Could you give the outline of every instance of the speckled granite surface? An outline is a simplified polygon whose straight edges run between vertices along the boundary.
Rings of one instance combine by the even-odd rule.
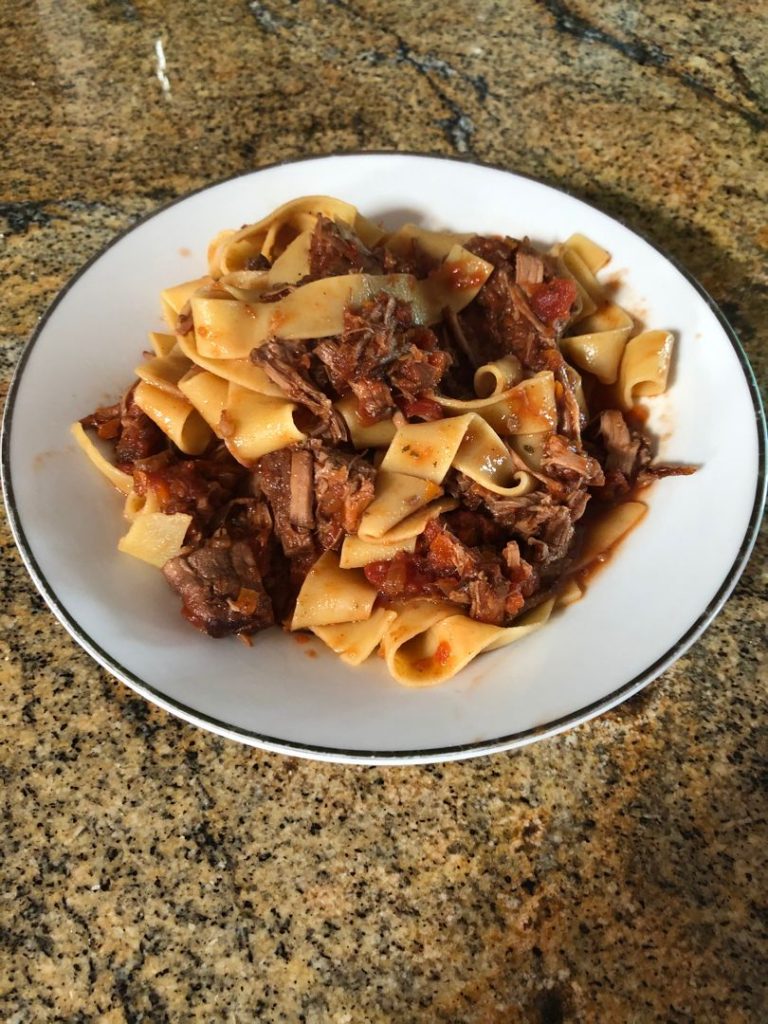
[[[287,1021],[292,1022],[537,1022],[762,1022],[767,1020],[765,543],[761,544],[725,611],[685,658],[630,704],[568,735],[518,753],[444,767],[384,770],[327,766],[260,754],[194,730],[149,706],[97,668],[56,623],[34,591],[5,528],[2,533],[2,628],[0,766],[3,779],[0,909],[0,1019],[11,1022]],[[165,200],[220,177],[284,157],[366,148],[414,149],[493,161],[567,187],[648,234],[697,273],[729,313],[762,379],[766,380],[768,37],[759,4],[659,3],[461,0],[448,6],[398,0],[309,3],[124,0],[7,0],[0,10],[2,280],[0,306],[0,371],[4,390],[25,338],[67,277],[118,231]]]

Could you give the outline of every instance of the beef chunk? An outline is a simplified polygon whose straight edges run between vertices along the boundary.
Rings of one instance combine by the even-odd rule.
[[[497,549],[467,545],[441,521],[433,520],[427,526],[417,545],[415,554],[400,553],[389,561],[373,563],[365,567],[365,576],[379,591],[385,600],[394,601],[417,596],[431,596],[446,599],[464,608],[471,617],[490,624],[505,625],[512,621],[524,606],[527,597],[535,590],[537,578],[530,564],[522,558],[516,546],[501,553]]]
[[[358,402],[357,412],[364,424],[371,425],[389,417],[396,409],[391,389],[383,380],[369,377],[362,377],[358,379],[352,379],[349,383],[350,388],[356,397]]]
[[[361,457],[325,447],[317,442],[312,442],[312,451],[314,458],[314,482],[316,506],[316,521],[318,538],[323,549],[336,549],[341,543],[345,534],[356,534],[363,513],[374,498],[375,469]]]
[[[513,265],[515,256],[519,243],[515,240],[498,236],[474,236],[463,245],[466,249],[482,259],[498,267],[506,265]]]
[[[511,533],[513,538],[527,542],[532,559],[544,568],[566,556],[574,536],[573,522],[583,513],[586,499],[574,500],[573,507],[567,502],[557,503],[549,493],[538,491],[525,495],[503,497],[487,490],[458,472],[455,477],[447,481],[448,489],[462,500],[467,507],[486,510],[498,524]]]
[[[408,346],[406,350],[394,363],[389,372],[389,378],[392,385],[408,402],[415,402],[421,398],[431,396],[439,384],[451,361],[450,355],[436,347],[436,341],[431,331],[410,332],[407,338]]]
[[[474,304],[474,310],[462,316],[462,323],[472,323],[480,336],[488,335],[495,349],[491,359],[510,353],[517,356],[526,370],[536,372],[547,370],[557,371],[565,363],[555,343],[569,320],[577,301],[577,293],[573,280],[554,276],[556,267],[552,261],[535,253],[525,242],[518,243],[508,239],[474,238],[466,244],[476,254],[494,264],[494,270],[479,292]]]
[[[167,437],[160,429],[136,404],[131,393],[125,403],[121,418],[121,433],[115,447],[115,455],[118,468],[130,472],[135,462],[156,454],[169,447]]]
[[[170,448],[166,436],[146,414],[136,404],[134,398],[135,385],[127,393],[121,402],[109,407],[102,407],[80,421],[85,429],[95,429],[98,435],[103,439],[115,441],[115,460],[119,468],[125,472],[131,473],[135,462],[148,458]]]
[[[265,496],[271,510],[274,524],[274,531],[286,556],[290,558],[299,554],[316,551],[316,546],[310,528],[294,525],[291,516],[291,468],[293,448],[284,448],[264,455],[258,461],[254,470],[254,480],[257,491]]]
[[[262,581],[267,560],[271,522],[268,510],[262,502],[250,501],[246,510],[241,510],[237,525],[224,524],[207,540],[194,550],[170,559],[162,569],[166,579],[182,598],[182,614],[193,626],[213,637],[235,634],[248,635],[274,624],[272,604]]]
[[[471,617],[481,622],[499,626],[503,626],[507,617],[507,607],[510,596],[510,584],[502,575],[498,566],[494,566],[492,572],[487,572],[482,576],[472,579],[467,585],[467,589],[470,599],[469,613]],[[513,615],[522,607],[524,600],[520,599],[509,603]]]
[[[267,498],[274,518],[274,528],[286,556],[291,558],[304,553],[317,553],[318,542],[322,550],[339,548],[345,534],[356,534],[363,513],[374,497],[374,468],[360,456],[325,446],[320,440],[312,440],[305,445],[282,449],[264,456],[258,461],[255,471],[257,485]],[[310,497],[313,503],[310,516]]]
[[[374,423],[392,415],[396,407],[396,400],[404,406],[431,398],[451,361],[450,355],[440,348],[438,338],[430,329],[414,326],[410,306],[384,293],[357,309],[345,311],[343,331],[341,337],[320,339],[314,347],[314,354],[323,364],[331,385],[339,395],[351,390],[358,399],[358,412],[365,423]]]
[[[541,284],[544,279],[544,262],[540,255],[528,247],[521,245],[517,251],[515,265],[515,281],[528,293],[533,285]]]

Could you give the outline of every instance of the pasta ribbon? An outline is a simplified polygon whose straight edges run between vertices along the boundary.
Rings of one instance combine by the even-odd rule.
[[[435,396],[438,403],[451,414],[474,412],[487,421],[491,427],[500,434],[509,435],[524,433],[548,432],[556,429],[558,420],[554,376],[551,371],[543,371],[528,379],[522,381],[507,391],[485,397],[465,400],[449,398],[441,395]]]
[[[312,627],[312,631],[332,650],[339,655],[342,661],[353,666],[360,664],[368,658],[380,642],[384,634],[396,617],[397,612],[379,607],[368,620],[333,625]]]
[[[359,214],[353,205],[328,196],[310,196],[296,199],[282,205],[260,221],[236,231],[221,232],[209,246],[208,255],[210,271],[213,277],[244,269],[249,261],[261,255],[272,261],[301,233],[313,228],[319,215],[351,226],[366,245],[375,245],[386,233]]]
[[[579,330],[584,332],[561,339],[561,349],[566,358],[580,368],[594,374],[602,384],[613,384],[616,380],[625,347],[633,329],[633,321],[630,315],[616,304],[608,304],[590,316],[579,322]]]
[[[233,297],[245,302],[257,302],[267,292],[281,286],[295,284],[310,273],[310,248],[313,231],[308,229],[297,236],[285,249],[268,270],[258,271],[234,271],[221,277],[218,283]]]
[[[382,648],[389,672],[402,685],[417,687],[433,686],[447,681],[483,651],[495,650],[523,638],[543,626],[550,617],[554,603],[554,598],[538,606],[510,627],[502,628],[477,621],[461,614],[456,614],[456,605],[423,601],[409,603],[383,636]]]
[[[299,593],[290,629],[294,630],[362,621],[370,618],[377,595],[376,589],[368,583],[360,569],[340,569],[338,554],[327,550],[315,563],[307,575]]]
[[[381,470],[417,476],[437,484],[441,483],[452,466],[486,488],[500,495],[513,496],[527,493],[535,487],[533,477],[517,468],[502,440],[484,419],[472,412],[464,415],[425,423],[405,424],[399,428],[381,464]]]
[[[197,294],[191,300],[197,348],[201,356],[211,359],[243,359],[272,336],[289,340],[304,340],[339,335],[343,330],[345,309],[358,307],[375,296],[384,293],[410,303],[416,324],[431,324],[440,320],[446,307],[458,311],[471,302],[493,269],[491,265],[459,247],[454,247],[445,262],[425,279],[419,280],[407,274],[374,275],[354,274],[319,279],[297,288],[278,301],[246,303]]]
[[[176,338],[175,334],[168,334],[160,332],[149,332],[149,341],[156,356],[161,357],[169,355],[176,345]]]
[[[106,459],[78,421],[71,425],[70,430],[77,443],[94,466],[115,487],[123,494],[127,495],[133,490],[133,477],[120,469]]]
[[[135,387],[134,400],[136,404],[173,442],[185,454],[197,455],[205,451],[212,439],[211,430],[202,418],[188,401],[179,394],[174,394],[142,381]]]
[[[427,230],[411,223],[406,223],[395,232],[385,238],[386,248],[401,256],[406,257],[410,256],[415,246],[431,257],[437,260],[444,260],[456,245],[463,246],[472,236],[468,234],[460,234],[452,232]]]
[[[156,493],[153,489],[149,489],[145,494],[138,494],[132,489],[127,495],[124,505],[123,514],[124,518],[131,522],[144,513],[159,511],[159,505]]]
[[[205,276],[165,289],[161,292],[161,303],[164,317],[171,331],[175,331],[178,317],[182,309],[195,293],[206,284],[212,284],[212,278]]]
[[[137,367],[134,371],[139,379],[152,386],[173,395],[180,396],[181,393],[178,386],[180,380],[190,368],[190,360],[178,350],[172,350],[166,354],[148,359]]]
[[[207,371],[196,369],[179,381],[179,389],[185,397],[198,412],[216,435],[221,436],[220,431],[221,417],[227,405],[229,386],[227,381]]]
[[[625,501],[610,509],[607,514],[591,526],[587,533],[574,569],[576,571],[604,556],[644,518],[649,508],[644,503],[635,501]]]
[[[160,568],[171,558],[176,557],[181,551],[187,530],[192,520],[192,516],[184,513],[167,514],[159,512],[143,512],[135,517],[127,533],[118,541],[118,550]]]
[[[480,398],[494,397],[503,394],[522,380],[523,374],[522,366],[519,359],[513,355],[508,355],[496,361],[482,365],[475,372],[473,381],[476,395]]]
[[[394,437],[396,429],[392,419],[385,419],[371,425],[365,424],[358,413],[358,400],[354,394],[350,393],[335,403],[335,407],[342,416],[347,426],[351,440],[355,448],[359,450],[370,448],[386,448]]]
[[[637,398],[658,395],[666,391],[674,342],[673,336],[669,331],[651,330],[642,333],[627,343],[620,369],[619,392],[620,400],[625,408],[630,408]]]
[[[194,364],[220,378],[261,394],[279,398],[284,397],[282,390],[268,378],[262,368],[255,365],[248,358],[232,359],[207,359],[198,352],[194,332],[178,336],[179,348]]]
[[[361,568],[373,562],[390,560],[400,551],[411,553],[416,549],[416,536],[397,541],[377,540],[364,540],[358,536],[348,536],[343,541],[340,554],[340,565],[341,569],[356,568]]]
[[[305,436],[295,425],[293,415],[296,405],[284,399],[278,399],[258,394],[231,382],[228,386],[226,406],[221,415],[219,426],[219,431],[233,457],[243,465],[249,466],[264,454],[304,440]]]
[[[601,269],[610,261],[610,253],[585,235],[578,233],[573,233],[564,244],[567,249],[576,254],[593,275]]]
[[[384,292],[409,301],[415,280],[407,275],[391,275],[384,277],[356,274],[320,279],[296,289],[277,302],[247,304],[229,300],[195,297],[192,301],[197,347],[203,357],[219,359],[247,358],[253,349],[260,346],[271,337],[276,336],[289,340],[302,340],[338,335],[343,330],[344,312],[349,305],[358,306],[373,295]]]
[[[605,302],[604,289],[592,271],[577,251],[565,245],[556,248],[556,254],[565,268],[578,285],[582,294],[587,296],[589,302],[584,303],[581,312],[581,316],[590,315]]]
[[[394,525],[379,539],[381,543],[393,546],[416,538],[423,532],[428,522],[445,512],[452,510],[458,506],[458,502],[451,498],[441,498],[420,509]]]

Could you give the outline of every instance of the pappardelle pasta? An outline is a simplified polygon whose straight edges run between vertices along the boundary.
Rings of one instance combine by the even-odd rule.
[[[410,223],[389,234],[341,200],[315,195],[288,202],[257,223],[219,234],[209,246],[207,275],[166,289],[160,298],[169,331],[149,334],[152,351],[136,370],[137,379],[120,402],[83,418],[72,430],[91,461],[124,496],[128,527],[118,549],[161,569],[191,625],[213,637],[236,635],[245,640],[272,624],[312,632],[351,666],[379,651],[394,679],[407,686],[429,686],[448,680],[479,654],[510,644],[543,626],[556,608],[582,596],[586,568],[605,556],[647,511],[637,491],[656,478],[690,470],[652,465],[649,441],[634,410],[637,400],[665,391],[674,343],[665,330],[637,331],[632,317],[614,302],[596,276],[611,257],[581,234],[540,253],[525,239],[428,231]]]

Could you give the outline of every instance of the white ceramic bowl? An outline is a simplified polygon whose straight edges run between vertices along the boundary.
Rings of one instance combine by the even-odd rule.
[[[700,635],[735,585],[753,544],[764,498],[765,426],[753,377],[739,343],[710,298],[689,276],[632,231],[585,203],[535,181],[491,168],[443,159],[393,154],[366,154],[323,158],[279,165],[209,187],[159,211],[119,238],[70,282],[48,312],[23,354],[7,402],[2,443],[3,484],[10,522],[26,565],[48,604],[70,633],[96,660],[144,697],[191,722],[254,746],[328,760],[373,763],[407,763],[461,758],[522,745],[570,727],[625,700],[665,669]],[[158,296],[161,288],[204,272],[206,244],[221,229],[256,220],[289,198],[314,193],[337,195],[389,226],[414,219],[428,227],[508,234],[550,243],[579,230],[614,254],[608,273],[622,272],[618,299],[651,326],[672,329],[678,340],[673,382],[667,394],[653,401],[651,425],[661,436],[660,458],[702,465],[694,476],[660,481],[648,493],[650,512],[592,584],[585,599],[556,616],[545,629],[511,647],[479,658],[455,679],[440,687],[413,691],[393,683],[376,657],[357,670],[348,668],[318,642],[303,647],[277,629],[256,637],[252,650],[232,639],[213,641],[195,632],[180,618],[178,602],[159,572],[116,552],[116,541],[124,530],[120,500],[74,447],[68,424],[123,392],[146,345],[146,331],[162,328]]]

